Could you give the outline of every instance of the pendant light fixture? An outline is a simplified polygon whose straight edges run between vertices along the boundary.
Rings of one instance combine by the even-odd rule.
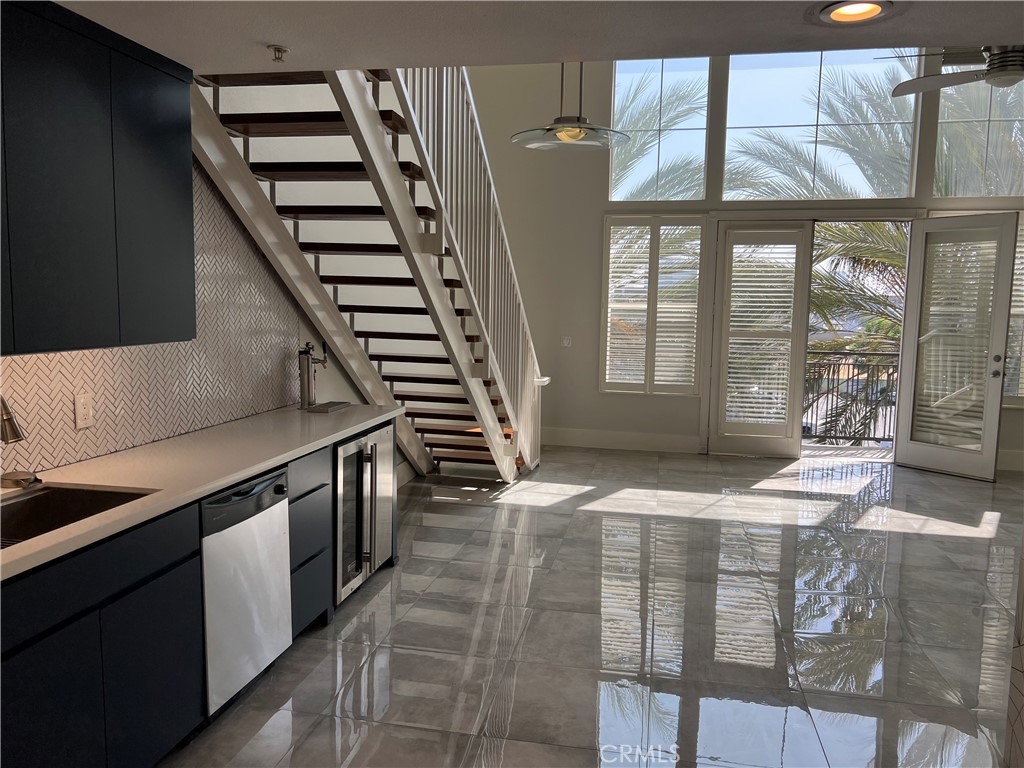
[[[564,115],[565,95],[565,63],[561,65],[560,115],[545,127],[526,130],[514,134],[511,138],[512,142],[528,149],[549,150],[584,151],[606,149],[612,146],[618,145],[629,139],[627,134],[594,124],[582,115],[583,83],[584,65],[581,61],[579,67],[579,97],[577,115],[571,116]]]

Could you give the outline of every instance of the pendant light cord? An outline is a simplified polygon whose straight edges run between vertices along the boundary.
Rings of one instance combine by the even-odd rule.
[[[581,60],[580,64],[579,85],[579,103],[577,115],[578,119],[582,119],[583,112],[582,109],[583,94],[584,80],[584,64]]]
[[[560,90],[560,100],[559,115],[564,115],[565,76],[565,65],[563,61],[561,65]]]

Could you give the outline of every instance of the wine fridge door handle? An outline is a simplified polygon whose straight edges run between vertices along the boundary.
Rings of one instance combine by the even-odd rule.
[[[370,561],[371,568],[375,569],[378,565],[376,561],[377,555],[376,537],[377,535],[377,517],[378,513],[377,502],[378,474],[378,443],[374,441],[370,443],[370,466],[371,488],[370,492],[371,504],[369,509],[370,523],[370,550],[372,559]]]
[[[373,475],[372,445],[370,454],[365,449],[361,451],[363,466],[363,500],[361,512],[361,519],[363,538],[363,569],[366,573],[372,566],[373,544],[372,531],[373,487],[375,483]]]

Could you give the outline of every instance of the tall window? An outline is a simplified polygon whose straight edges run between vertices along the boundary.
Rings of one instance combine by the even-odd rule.
[[[815,199],[892,198],[908,196],[913,132],[914,97],[891,98],[892,87],[915,74],[915,59],[878,60],[894,53],[888,50],[868,50],[733,56],[730,60],[724,199]]]
[[[982,81],[941,90],[934,194],[938,197],[1024,195],[1024,82],[1005,88],[992,87]],[[977,66],[945,66],[942,71],[947,72],[981,68]]]
[[[691,394],[696,392],[698,344],[698,308],[700,256],[702,227],[699,219],[660,217],[609,217],[607,224],[607,243],[605,274],[605,314],[602,363],[602,391]]]
[[[613,127],[629,134],[629,142],[613,150],[611,161],[611,200],[674,200],[703,199],[705,195],[705,177],[707,101],[709,58],[692,59],[628,61],[616,62]]]

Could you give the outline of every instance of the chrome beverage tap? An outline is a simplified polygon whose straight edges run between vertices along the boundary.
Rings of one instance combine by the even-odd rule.
[[[299,364],[300,392],[300,409],[307,409],[316,403],[315,383],[316,385],[314,365],[319,365],[326,369],[327,361],[327,355],[326,342],[322,342],[323,358],[317,358],[313,356],[314,345],[308,341],[298,352]]]

